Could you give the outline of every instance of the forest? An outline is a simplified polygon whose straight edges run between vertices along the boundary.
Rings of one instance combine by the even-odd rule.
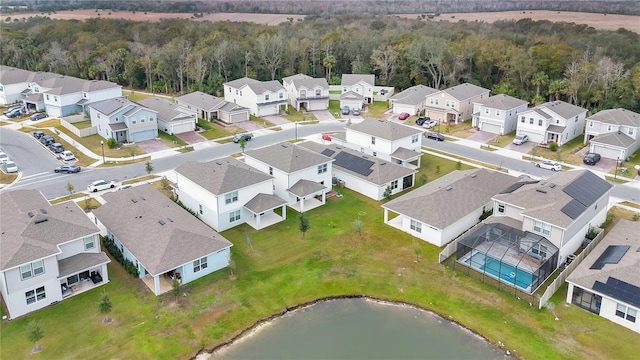
[[[364,14],[307,16],[304,21],[289,21],[279,26],[268,26],[245,22],[196,22],[188,20],[163,20],[154,23],[94,18],[85,22],[37,17],[5,24],[0,36],[1,64],[36,71],[47,71],[89,79],[109,80],[131,89],[179,95],[197,90],[222,96],[222,83],[245,76],[262,80],[278,79],[298,73],[327,78],[330,84],[340,84],[341,73],[375,73],[377,85],[394,86],[399,91],[419,83],[440,89],[467,82],[491,89],[493,94],[505,93],[535,103],[559,99],[596,111],[603,109],[621,107],[640,113],[640,35],[626,30],[601,31],[582,25],[525,19],[518,21],[501,21],[491,24],[480,22],[441,22],[427,21],[419,15],[412,19]]]

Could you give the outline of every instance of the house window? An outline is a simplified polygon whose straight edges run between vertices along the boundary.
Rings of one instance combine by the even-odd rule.
[[[415,143],[417,143],[419,140],[419,136],[420,135],[416,134],[412,136],[412,141],[411,139],[412,144]]]
[[[240,94],[239,93],[238,89],[236,89],[236,95]]]
[[[543,123],[542,119],[539,119],[538,122],[538,126],[542,126],[543,124]]]
[[[505,205],[503,204],[498,204],[498,212],[501,213],[505,213]]]
[[[225,203],[228,204],[238,201],[238,193],[239,192],[235,191],[227,194],[225,194]]]
[[[551,225],[540,221],[534,220],[533,230],[536,232],[541,233],[545,235],[550,235]]]
[[[430,104],[434,104],[434,98],[430,98]]]
[[[556,124],[559,124],[560,123],[559,119],[556,119]]]
[[[50,98],[48,94],[46,96],[46,100],[50,100]]]
[[[95,240],[93,237],[89,237],[84,239],[84,244],[85,250],[89,250],[94,248],[95,246]]]
[[[318,166],[318,174],[326,173],[327,171],[327,164],[323,164]]]
[[[485,114],[489,114],[489,112],[490,112],[488,108],[485,109]]]
[[[435,104],[438,105],[439,105],[439,100],[437,97],[435,100]]]
[[[46,299],[46,295],[44,286],[40,286],[42,287],[37,288],[34,290],[27,291],[25,294],[26,298],[26,301],[27,305]]]
[[[612,131],[612,125],[608,125],[607,127],[607,131]]]
[[[637,314],[637,310],[634,309],[626,306],[622,304],[617,304],[616,311],[616,316],[618,316],[631,322],[634,323],[636,322]]]
[[[321,91],[320,89],[316,89],[315,92],[315,96],[319,97],[320,95],[321,97]]]
[[[241,97],[243,94],[241,90],[239,94],[240,94]]]
[[[265,101],[269,101],[270,97],[269,94],[265,94],[264,98],[265,96]]]
[[[202,216],[203,212],[203,207],[200,203],[199,208],[199,212]]]
[[[450,107],[450,102],[448,99],[445,104],[446,107]]]
[[[54,96],[54,102],[58,102],[58,97],[56,96]]]
[[[269,169],[269,175],[273,175],[273,167],[270,166]]]
[[[143,117],[141,120],[141,123],[144,123],[145,121],[145,120]]]
[[[593,127],[594,126],[594,122],[592,121],[589,122],[589,127]]]
[[[523,115],[521,118],[521,123],[524,123],[525,122],[525,118]]]
[[[412,219],[410,223],[410,226],[411,230],[415,231],[419,233],[421,233],[421,223],[417,221]]]
[[[398,187],[398,180],[395,180],[390,183],[390,188],[393,189],[397,189]]]
[[[500,116],[500,111],[498,110],[496,110],[496,116]]]
[[[136,124],[136,120],[132,120],[132,124]]]
[[[575,119],[574,123],[575,121],[577,124],[578,120],[578,116],[576,116]]]
[[[529,124],[531,124],[531,126],[534,122],[534,118],[530,118],[529,120]]]
[[[629,128],[628,131],[628,135],[633,136],[634,134],[634,130],[633,128]]]
[[[537,255],[541,258],[539,259],[543,259],[547,257],[547,247],[543,245],[538,243],[538,244],[533,245],[530,251],[532,254]]]
[[[372,152],[372,155],[375,157],[377,157],[377,152]]]
[[[240,220],[240,210],[237,210],[230,213],[230,219],[229,217],[230,222],[232,222]]]
[[[44,264],[42,260],[38,261],[36,261],[32,263],[24,265],[20,267],[21,279],[24,280],[29,279],[29,278],[43,274],[45,272],[44,268]]]
[[[375,137],[371,137],[371,144],[375,144],[376,137],[375,139]]]
[[[205,269],[208,267],[207,261],[207,257],[203,257],[203,258],[195,260],[193,263],[193,272],[195,273]]]
[[[283,99],[284,95],[283,91],[282,93],[281,91],[279,94],[279,99]]]
[[[347,92],[347,87],[343,87],[343,92]]]
[[[450,106],[451,108],[455,108],[456,107],[456,103],[455,101],[451,101]]]
[[[300,90],[300,97],[305,98],[306,96],[306,90],[302,89],[304,90]]]

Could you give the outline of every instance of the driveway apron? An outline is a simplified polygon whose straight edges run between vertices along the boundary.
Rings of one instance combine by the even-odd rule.
[[[196,132],[194,131],[191,131],[183,133],[179,134],[176,134],[176,136],[188,144],[193,144],[202,142],[207,141],[207,139]]]
[[[151,153],[163,150],[169,149],[169,147],[157,139],[150,139],[152,140],[148,140],[137,142],[134,144],[136,145],[143,149],[146,153]]]

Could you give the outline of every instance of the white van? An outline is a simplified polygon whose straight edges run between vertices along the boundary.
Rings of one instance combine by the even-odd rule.
[[[71,151],[67,150],[65,150],[60,154],[60,158],[65,161],[75,160],[75,156],[74,155]]]

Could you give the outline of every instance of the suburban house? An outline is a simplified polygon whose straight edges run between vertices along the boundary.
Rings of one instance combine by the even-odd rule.
[[[299,112],[301,108],[307,111],[320,110],[327,110],[329,103],[329,86],[325,78],[313,78],[307,75],[301,74],[295,75],[283,78],[283,85],[287,92],[289,103]]]
[[[250,118],[249,113],[249,109],[239,105],[199,91],[197,91],[175,98],[176,103],[181,106],[193,111],[197,112],[197,117],[209,121],[219,120],[225,123],[231,124],[243,121],[248,121]]]
[[[135,142],[154,139],[158,136],[157,116],[157,112],[123,98],[116,98],[114,99],[106,100],[93,104],[89,106],[91,123],[92,126],[96,127],[98,135],[106,139],[113,138],[118,142]]]
[[[331,190],[332,178],[333,171],[332,166],[333,159],[295,144],[285,142],[245,152],[245,163],[250,166],[274,177],[274,193],[279,197],[287,200],[287,205],[300,212],[306,211],[325,204],[326,200],[326,193]]]
[[[440,122],[451,123],[457,124],[471,118],[473,111],[474,103],[478,102],[489,97],[490,90],[468,83],[463,83],[426,96],[425,115]]]
[[[620,219],[618,223],[584,259],[567,278],[568,287],[566,301],[640,334],[640,320],[638,316],[640,309],[640,248],[640,233],[638,229],[638,223]]]
[[[503,135],[516,131],[517,127],[518,115],[528,109],[528,102],[503,94],[499,94],[474,103],[472,121],[472,125],[480,130],[496,134]]]
[[[340,107],[348,107],[351,109],[356,108],[360,109],[365,104],[369,104],[373,102],[375,79],[375,75],[371,74],[342,74],[341,86],[342,88],[340,98]]]
[[[172,102],[157,97],[153,97],[138,101],[138,104],[157,113],[157,126],[159,130],[171,135],[179,134],[195,130],[197,121],[196,112],[185,108]]]
[[[493,206],[492,197],[517,182],[517,178],[501,172],[484,169],[472,169],[474,170],[455,171],[407,193],[382,205],[384,212],[384,223],[437,246],[442,246],[448,243],[479,222],[482,215],[492,210]],[[391,218],[393,214],[397,215]]]
[[[99,228],[87,217],[82,209],[74,202],[67,202],[51,205],[38,190],[16,190],[0,193],[0,230],[3,234],[0,238],[0,291],[5,308],[10,319],[21,316],[61,301],[69,297],[95,288],[109,282],[107,265],[111,260],[100,249]]]
[[[640,148],[640,114],[622,108],[603,110],[585,119],[587,123],[585,131],[584,143],[589,142],[589,152],[597,153],[606,158],[623,160],[627,159]]]
[[[22,92],[23,91],[28,88],[28,79],[34,73],[30,71],[4,65],[0,65],[0,106],[9,106],[16,103],[21,103],[24,99]],[[41,110],[39,107],[37,110]]]
[[[309,141],[298,145],[334,159],[332,166],[333,171],[331,183],[351,189],[375,200],[382,200],[385,196],[385,192],[389,189],[391,195],[396,194],[408,188],[414,186],[417,170],[395,164],[391,162],[361,153],[345,147],[336,145],[323,145]]]
[[[528,135],[530,141],[545,144],[555,142],[560,146],[583,133],[585,123],[586,109],[573,105],[563,101],[554,101],[542,104],[524,111],[519,114],[519,119],[517,127],[517,135]]]
[[[217,231],[224,231],[240,224],[247,223],[256,229],[264,228],[286,219],[286,209],[287,201],[274,194],[274,178],[232,157],[227,157],[202,163],[190,161],[182,164],[176,170],[177,180],[174,189],[176,195],[182,204],[196,213],[200,219]],[[280,208],[281,215],[277,214],[274,210]]]
[[[405,112],[411,115],[418,115],[425,109],[427,97],[438,92],[439,90],[423,85],[415,85],[391,97],[389,100],[393,113],[400,113]]]
[[[289,105],[285,88],[277,80],[265,81],[260,81],[245,77],[239,79],[224,83],[224,95],[226,101],[248,108],[251,114],[259,117],[279,114],[281,108],[283,105],[286,110]]]
[[[149,184],[146,184],[102,195],[106,203],[93,211],[94,216],[107,228],[107,236],[122,253],[124,257],[133,263],[138,270],[139,276],[156,296],[171,290],[174,278],[182,284],[186,284],[228,266],[230,261],[230,249],[233,244]]]

